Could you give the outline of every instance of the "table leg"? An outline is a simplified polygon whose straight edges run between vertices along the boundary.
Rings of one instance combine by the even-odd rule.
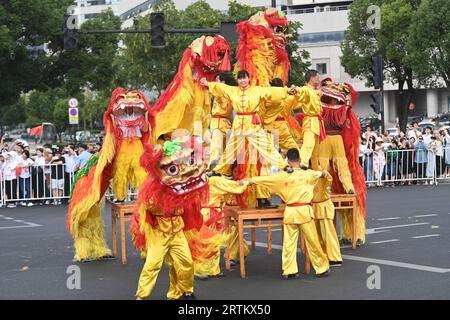
[[[354,203],[351,210],[352,214],[352,221],[353,219],[352,228],[352,249],[355,250],[356,248],[357,237],[356,234],[356,218],[355,207],[354,209],[355,204]]]
[[[238,219],[238,224],[239,244],[239,252],[240,262],[239,260],[240,266],[240,272],[241,278],[245,278],[246,275],[245,270],[245,261],[244,242],[245,240],[243,236],[243,220],[240,216]]]
[[[253,251],[256,247],[256,230],[257,229],[253,228],[251,230],[251,244]],[[253,227],[255,226],[255,222],[252,222]]]
[[[272,253],[272,241],[271,226],[271,222],[269,219],[268,223],[267,236],[268,251],[268,255],[271,255]]]
[[[116,215],[115,211],[112,211],[112,245],[113,253],[114,257],[117,257],[117,248],[116,225]]]
[[[120,216],[120,220],[121,238],[121,242],[122,260],[122,264],[126,264],[126,240],[125,227],[125,223],[123,214],[121,214]]]

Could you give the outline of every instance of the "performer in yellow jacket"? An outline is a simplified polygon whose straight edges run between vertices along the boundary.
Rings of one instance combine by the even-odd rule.
[[[214,176],[208,178],[209,193],[209,197],[207,205],[203,207],[201,211],[203,216],[203,220],[205,225],[216,230],[223,230],[223,208],[226,203],[225,195],[238,194],[242,193],[246,190],[246,186],[239,185],[237,181],[232,180],[222,177]],[[220,270],[220,251],[218,254],[201,264],[195,264],[195,275],[202,278],[209,277],[218,277],[223,275]],[[232,241],[238,238],[238,229],[232,228],[230,235],[230,251],[236,252],[234,256],[238,256],[238,241]],[[245,242],[245,256],[249,253],[248,247]],[[230,255],[230,259],[235,257]]]
[[[294,172],[290,174],[283,172],[268,176],[262,176],[251,178],[242,184],[255,184],[262,185],[270,189],[271,192],[279,195],[286,204],[284,215],[284,229],[282,263],[282,275],[284,279],[298,278],[297,253],[297,248],[299,229],[303,233],[309,255],[317,276],[326,276],[329,272],[329,264],[327,256],[321,248],[314,220],[312,205],[312,201],[314,188],[318,180],[328,173],[317,171],[300,169],[300,162],[299,151],[296,149],[290,149],[287,154],[288,162],[291,167],[294,168]]]
[[[331,195],[331,186],[333,180],[331,174],[327,172],[325,176],[318,181],[314,189],[313,204],[313,208],[317,230],[322,248],[327,255],[331,266],[338,266],[342,265],[342,258],[340,250],[339,242],[334,224],[334,220],[335,210],[334,205],[330,197]]]
[[[210,159],[209,164],[219,161],[225,145],[226,137],[231,127],[230,117],[232,113],[232,107],[229,101],[222,97],[215,97],[213,102],[212,111],[212,116],[210,124],[211,137],[210,150]],[[236,81],[234,79],[231,74],[225,73],[220,73],[216,78],[216,82],[225,84],[230,85],[235,85]]]
[[[262,127],[260,114],[260,107],[266,100],[279,101],[287,98],[287,88],[270,88],[254,86],[249,86],[249,76],[247,71],[242,70],[238,72],[238,87],[229,86],[225,84],[213,82],[208,82],[204,77],[200,82],[203,86],[207,86],[211,94],[215,97],[222,97],[228,100],[237,113],[232,124],[232,131],[226,151],[216,168],[217,173],[226,174],[229,170],[230,165],[237,159],[239,164],[247,163],[246,158],[250,154],[250,163],[256,164],[256,152],[258,152],[263,162],[267,162],[272,166],[276,167],[282,170],[288,167],[286,162],[274,147],[270,138]],[[253,150],[245,150],[247,143]]]
[[[320,101],[321,97],[321,92],[317,88],[320,84],[320,78],[319,73],[315,70],[308,70],[305,76],[307,84],[300,88],[293,87],[289,91],[290,94],[295,94],[299,104],[303,111],[304,116],[302,121],[303,137],[303,143],[300,150],[301,166],[304,167],[308,167],[311,159],[313,169],[318,169],[318,153],[319,143],[326,137],[321,114],[322,110]]]

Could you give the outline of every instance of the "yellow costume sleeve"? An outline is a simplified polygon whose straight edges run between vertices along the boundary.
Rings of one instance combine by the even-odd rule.
[[[210,193],[213,194],[240,194],[244,192],[248,186],[244,185],[240,185],[237,181],[227,179],[223,177],[219,177],[215,176],[214,177],[210,177],[208,180],[208,184],[210,189]]]
[[[216,97],[222,97],[231,100],[230,96],[232,96],[235,90],[235,87],[229,86],[225,84],[221,83],[213,82],[209,82],[208,85],[208,90],[210,94]]]
[[[251,180],[255,184],[263,186],[269,189],[271,193],[273,193],[280,194],[283,188],[283,185],[289,176],[289,174],[285,172],[270,175],[253,177]]]

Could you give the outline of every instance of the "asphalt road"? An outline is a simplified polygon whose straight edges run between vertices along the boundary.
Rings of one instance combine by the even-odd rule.
[[[372,189],[368,193],[367,243],[356,250],[346,247],[342,248],[344,266],[333,268],[330,277],[317,279],[313,274],[305,275],[303,256],[299,253],[299,268],[302,274],[299,279],[285,281],[281,279],[281,232],[275,229],[273,237],[274,248],[272,256],[268,256],[264,247],[266,234],[264,230],[257,230],[257,246],[246,260],[247,278],[241,280],[237,266],[223,277],[206,281],[195,281],[195,292],[198,299],[221,299],[230,300],[253,299],[408,299],[450,299],[450,185],[433,186],[412,186]],[[0,299],[134,299],[137,282],[143,262],[133,249],[128,235],[128,264],[123,266],[118,260],[79,264],[72,262],[73,252],[72,241],[65,228],[66,206],[38,206],[29,208],[0,209]],[[165,266],[159,276],[151,299],[165,299],[168,283],[168,274]],[[67,283],[71,278],[73,266],[78,266],[81,273],[81,289],[68,289]],[[106,237],[110,244],[111,227],[109,215],[105,214]],[[379,276],[379,282],[374,281],[373,269]]]

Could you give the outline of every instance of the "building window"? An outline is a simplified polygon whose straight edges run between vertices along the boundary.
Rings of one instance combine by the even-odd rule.
[[[318,74],[323,75],[327,74],[327,64],[325,63],[317,63],[316,66],[316,70],[320,73]]]

